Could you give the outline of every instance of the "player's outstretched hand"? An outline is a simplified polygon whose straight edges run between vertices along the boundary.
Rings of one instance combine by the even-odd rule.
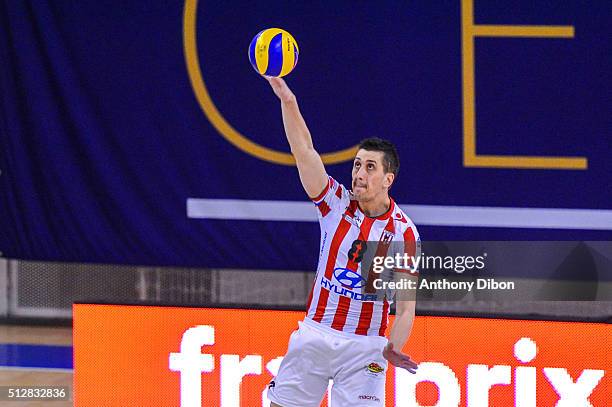
[[[289,88],[284,80],[281,78],[265,76],[272,88],[277,97],[283,102],[288,102],[295,101],[295,96]]]
[[[414,374],[418,366],[415,362],[410,359],[410,357],[400,352],[393,350],[393,343],[389,342],[382,352],[385,359],[390,363],[396,367],[403,368]]]

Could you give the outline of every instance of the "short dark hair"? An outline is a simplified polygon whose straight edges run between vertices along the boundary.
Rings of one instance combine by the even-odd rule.
[[[369,151],[378,151],[383,152],[383,168],[386,173],[392,172],[397,177],[399,170],[400,163],[399,162],[399,156],[395,146],[392,142],[378,138],[374,137],[362,140],[359,145],[357,150],[362,149]]]

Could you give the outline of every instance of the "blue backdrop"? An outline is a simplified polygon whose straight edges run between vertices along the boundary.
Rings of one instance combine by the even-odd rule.
[[[238,148],[224,137],[220,119],[205,113],[194,83],[201,80],[220,115],[237,132],[256,144],[288,153],[278,102],[266,83],[250,67],[246,51],[251,38],[265,27],[281,27],[292,33],[300,45],[300,59],[295,71],[287,79],[299,100],[317,148],[323,153],[346,149],[369,135],[389,138],[399,145],[401,172],[392,194],[399,204],[481,207],[590,209],[608,218],[612,204],[612,122],[610,92],[612,3],[506,1],[502,2],[474,1],[474,24],[557,26],[572,27],[573,35],[559,38],[481,35],[474,39],[476,155],[584,157],[585,169],[546,169],[464,165],[464,95],[468,90],[462,76],[468,1],[358,2],[221,2],[137,1],[127,2],[82,0],[78,2],[36,2],[10,1],[0,4],[1,145],[0,154],[0,249],[6,257],[68,261],[220,267],[315,269],[319,234],[316,222],[188,218],[186,207],[187,198],[305,201],[295,167],[282,165]],[[426,218],[414,219],[424,239],[610,239],[612,227],[494,227],[458,222],[428,224]],[[350,162],[327,165],[327,171],[342,183],[350,183]],[[196,59],[189,60],[189,21],[195,21]],[[188,64],[198,62],[202,75],[190,79]]]

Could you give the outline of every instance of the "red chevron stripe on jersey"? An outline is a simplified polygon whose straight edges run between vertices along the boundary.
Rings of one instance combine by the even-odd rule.
[[[332,328],[339,330],[343,330],[349,310],[351,299],[345,296],[341,296],[339,299],[339,303],[334,316],[332,324]],[[363,242],[367,242],[374,220],[370,218],[365,218],[362,222],[358,239]],[[357,271],[359,265],[354,259],[349,257],[345,266],[346,269]]]

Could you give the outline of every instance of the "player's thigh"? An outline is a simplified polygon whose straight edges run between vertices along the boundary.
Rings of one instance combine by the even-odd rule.
[[[310,328],[303,326],[291,335],[287,353],[280,365],[278,373],[269,385],[268,390],[268,397],[272,402],[284,407],[298,407],[319,406],[327,388],[330,375],[328,357],[326,352],[324,339]]]
[[[347,357],[335,376],[332,391],[332,407],[357,406],[385,406],[385,384],[388,364],[382,355],[382,350],[387,342],[382,338],[369,338],[363,343],[353,345],[350,350],[346,353]]]

